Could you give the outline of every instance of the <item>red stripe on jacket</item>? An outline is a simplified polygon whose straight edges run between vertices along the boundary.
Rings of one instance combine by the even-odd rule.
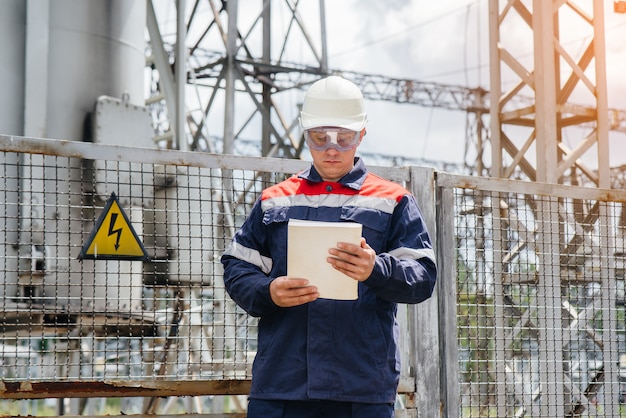
[[[405,188],[397,184],[373,174],[368,173],[366,178],[360,190],[357,190],[336,182],[315,182],[293,176],[286,180],[264,190],[261,197],[262,200],[301,194],[306,196],[329,194],[358,195],[388,199],[392,199],[398,202],[405,195],[410,194]]]

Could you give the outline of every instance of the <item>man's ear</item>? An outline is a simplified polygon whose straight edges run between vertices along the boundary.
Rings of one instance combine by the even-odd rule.
[[[360,131],[359,136],[358,145],[360,145],[366,133],[366,129],[364,128]]]

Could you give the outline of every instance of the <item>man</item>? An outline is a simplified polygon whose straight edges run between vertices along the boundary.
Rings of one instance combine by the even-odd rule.
[[[362,160],[355,153],[365,134],[366,116],[362,94],[356,85],[340,77],[331,76],[313,83],[305,95],[300,121],[313,161],[309,169],[263,191],[245,222],[222,257],[226,290],[236,303],[253,316],[260,317],[258,328],[258,350],[253,366],[252,387],[249,395],[248,418],[344,417],[377,418],[392,417],[400,371],[398,343],[397,303],[418,303],[430,297],[437,279],[433,247],[415,197],[402,187],[368,172]],[[363,232],[360,245],[341,243],[329,250],[328,263],[358,282],[358,298],[354,300],[333,300],[320,298],[316,288],[308,284],[307,278],[287,276],[287,226],[289,219],[361,223]]]

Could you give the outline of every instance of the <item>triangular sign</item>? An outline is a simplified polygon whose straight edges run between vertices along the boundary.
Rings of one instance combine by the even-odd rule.
[[[112,193],[107,201],[103,211],[97,221],[94,229],[85,243],[78,257],[81,260],[85,259],[112,260],[148,260],[149,257],[142,243],[131,224],[127,216],[121,207],[115,193]]]

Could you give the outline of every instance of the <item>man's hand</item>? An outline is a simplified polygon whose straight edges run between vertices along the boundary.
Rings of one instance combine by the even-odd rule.
[[[270,284],[269,290],[272,301],[277,305],[281,307],[292,307],[314,301],[320,296],[315,286],[308,286],[308,279],[296,278],[291,278],[284,275],[273,280]]]
[[[368,279],[373,270],[376,258],[376,253],[366,242],[365,238],[361,238],[361,246],[343,242],[338,243],[337,248],[330,248],[329,253],[334,257],[328,257],[327,260],[336,269],[342,272],[348,276],[358,281],[364,281]]]

